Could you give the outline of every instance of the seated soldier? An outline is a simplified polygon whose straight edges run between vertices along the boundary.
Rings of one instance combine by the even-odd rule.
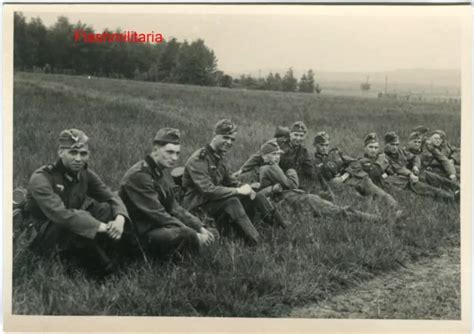
[[[232,147],[236,139],[237,127],[233,122],[227,119],[222,119],[215,125],[213,138],[209,144],[193,153],[186,163],[182,182],[185,189],[183,201],[183,206],[191,211],[199,207],[214,218],[219,229],[225,234],[239,233],[248,243],[257,244],[260,238],[258,232],[252,223],[251,218],[254,218],[257,212],[263,221],[272,222],[280,217],[275,214],[275,209],[263,194],[255,192],[249,184],[243,184],[233,176],[225,160],[225,156]],[[281,226],[281,221],[276,223]]]
[[[281,155],[279,165],[285,173],[288,169],[295,169],[300,180],[300,187],[305,190],[314,192],[314,169],[312,160],[308,151],[304,145],[304,141],[307,135],[307,127],[302,121],[298,121],[293,123],[290,129],[289,138],[283,135],[278,141],[280,148],[283,152]]]
[[[438,174],[449,178],[452,182],[457,182],[456,169],[453,161],[450,161],[449,157],[443,153],[442,148],[443,141],[442,137],[445,132],[438,130],[431,132],[428,137],[423,148],[421,155],[421,165],[423,169],[434,172]]]
[[[404,153],[399,147],[399,137],[394,131],[386,133],[385,138],[385,147],[384,152],[389,165],[386,170],[389,175],[384,181],[401,189],[410,189],[415,193],[421,195],[450,200],[454,200],[455,196],[454,192],[449,191],[431,186],[430,185],[419,180],[419,177],[407,168],[408,161]]]
[[[341,207],[321,198],[317,195],[307,193],[299,188],[299,182],[298,176],[295,170],[290,168],[284,173],[279,164],[280,156],[282,153],[276,139],[271,139],[262,145],[259,151],[248,159],[241,169],[242,173],[239,177],[247,182],[259,182],[261,188],[261,192],[270,196],[276,201],[284,202],[290,206],[295,214],[309,209],[315,216],[351,217],[373,221],[381,220],[379,216],[366,213],[351,209],[350,207]]]
[[[441,152],[448,158],[452,165],[454,165],[456,172],[457,177],[459,180],[460,172],[460,149],[457,147],[449,143],[447,139],[446,133],[442,130],[438,130],[436,131],[440,134],[442,141],[442,142],[440,146]]]
[[[422,142],[422,136],[416,132],[412,132],[409,136],[407,144],[402,150],[405,155],[407,159],[407,168],[412,171],[415,175],[419,176],[420,181],[424,182],[436,187],[454,191],[455,193],[459,191],[459,186],[457,183],[450,180],[435,173],[422,168],[421,164]]]
[[[366,172],[361,169],[359,161],[343,153],[340,149],[336,147],[329,149],[330,140],[329,135],[325,132],[318,132],[314,139],[314,146],[316,150],[314,156],[315,175],[317,179],[321,179],[326,182],[322,186],[327,186],[330,188],[337,187],[342,184],[352,187],[362,195],[381,198],[392,208],[396,208],[398,204],[394,198],[383,190],[374,184],[368,176]]]
[[[209,245],[214,239],[213,234],[205,228],[199,219],[180,206],[176,200],[174,192],[174,182],[170,174],[170,168],[176,164],[180,153],[180,130],[169,128],[162,128],[154,136],[152,152],[142,160],[133,165],[125,174],[121,182],[120,195],[128,209],[132,220],[135,225],[139,238],[149,252],[155,257],[167,258],[177,254],[186,255],[199,251],[202,246]]]
[[[88,168],[89,152],[88,138],[83,131],[75,129],[61,131],[59,138],[58,160],[53,164],[41,167],[34,172],[29,182],[24,211],[24,216],[37,233],[30,245],[31,250],[42,255],[50,255],[57,252],[60,258],[71,261],[86,269],[87,273],[101,277],[113,272],[116,266],[113,258],[117,255],[117,242],[123,239],[124,228],[128,226],[128,213],[121,199],[113,193],[103,182],[97,174]]]
[[[386,170],[389,166],[388,161],[383,153],[379,153],[379,142],[378,137],[376,133],[373,132],[366,135],[364,139],[364,155],[358,159],[361,167],[369,176],[373,183],[387,191],[394,190],[384,181],[388,176]]]
[[[410,131],[413,133],[418,133],[421,137],[421,147],[423,147],[426,141],[429,130],[427,127],[420,125],[415,127]]]

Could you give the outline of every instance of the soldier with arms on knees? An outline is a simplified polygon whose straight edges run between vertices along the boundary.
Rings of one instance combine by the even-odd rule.
[[[132,221],[135,226],[140,240],[145,246],[149,253],[156,257],[167,258],[176,254],[187,255],[198,251],[202,246],[210,244],[214,239],[214,235],[204,226],[200,220],[178,204],[175,197],[174,190],[175,185],[170,173],[170,168],[174,167],[179,157],[181,148],[180,143],[181,139],[179,130],[170,128],[162,128],[155,135],[151,153],[131,167],[125,174],[122,180],[119,194],[128,208]]]
[[[216,220],[217,227],[225,233],[238,233],[247,241],[252,244],[258,243],[260,238],[258,233],[251,220],[257,212],[264,221],[274,220],[274,209],[264,194],[256,193],[249,184],[244,184],[236,179],[232,174],[225,160],[225,156],[232,147],[237,135],[237,127],[233,122],[227,119],[222,119],[215,125],[213,138],[209,144],[193,153],[186,163],[182,182],[185,189],[183,201],[183,206],[190,210],[201,208]]]
[[[363,171],[358,160],[343,153],[340,149],[336,147],[329,149],[330,140],[329,135],[325,132],[318,132],[314,139],[315,154],[314,155],[314,162],[316,178],[323,179],[330,188],[344,185],[352,187],[359,193],[366,196],[377,197],[383,200],[392,208],[396,208],[398,204],[394,198],[373,183],[365,171]]]
[[[121,199],[106,186],[97,174],[88,168],[89,153],[88,138],[84,132],[76,129],[63,130],[59,137],[59,158],[56,163],[41,167],[33,173],[29,182],[24,213],[37,233],[30,246],[33,251],[45,255],[58,251],[61,258],[69,260],[87,269],[89,273],[99,276],[103,276],[114,271],[116,266],[113,258],[116,254],[118,241],[122,239],[125,228],[129,226],[127,211]]]

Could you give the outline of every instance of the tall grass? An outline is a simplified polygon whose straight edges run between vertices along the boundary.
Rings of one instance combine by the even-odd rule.
[[[17,314],[104,314],[127,315],[184,315],[274,317],[285,315],[292,307],[318,301],[387,270],[396,269],[405,261],[438,254],[440,246],[459,245],[459,207],[404,192],[394,194],[408,215],[400,222],[394,222],[381,206],[340,193],[336,203],[371,211],[379,211],[388,218],[379,224],[347,220],[343,218],[315,218],[302,211],[288,230],[274,229],[268,226],[258,226],[264,240],[259,246],[249,248],[234,240],[222,239],[191,260],[179,264],[155,263],[149,268],[141,261],[127,262],[122,273],[103,283],[90,282],[79,272],[72,278],[58,262],[39,259],[25,251],[14,260],[13,311]],[[460,112],[443,105],[353,98],[222,89],[138,82],[134,81],[18,73],[14,80],[14,186],[25,185],[34,169],[56,159],[58,133],[64,128],[75,127],[84,130],[91,138],[91,168],[98,172],[107,184],[116,189],[124,172],[148,152],[154,133],[161,127],[170,126],[183,129],[182,162],[195,150],[208,142],[212,135],[212,125],[222,117],[232,118],[240,127],[237,141],[228,159],[235,170],[267,139],[271,137],[276,125],[288,125],[297,120],[304,120],[310,128],[307,147],[316,131],[325,130],[331,134],[332,144],[355,156],[360,155],[363,136],[370,131],[376,131],[382,136],[386,131],[395,130],[405,139],[414,125],[423,124],[431,128],[443,127],[453,143],[458,143],[460,136]]]

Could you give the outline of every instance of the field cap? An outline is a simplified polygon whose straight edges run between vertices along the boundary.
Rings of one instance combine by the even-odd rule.
[[[276,130],[275,131],[274,137],[277,138],[285,138],[289,137],[290,131],[291,130],[287,127],[281,126],[277,126]]]
[[[216,135],[232,135],[236,133],[237,131],[237,127],[231,120],[227,119],[222,119],[217,122],[215,126],[214,131]]]
[[[427,127],[421,125],[414,127],[412,130],[412,132],[416,132],[422,135],[429,131],[429,129]]]
[[[278,144],[276,139],[271,139],[266,142],[261,146],[260,151],[259,150],[260,155],[264,155],[275,152],[282,153],[283,153]]]
[[[446,133],[442,130],[438,129],[439,130],[435,130],[430,133],[430,137],[434,135],[435,134],[441,135],[440,136],[444,141],[446,137]]]
[[[79,149],[83,148],[88,150],[88,142],[89,138],[87,136],[83,131],[76,129],[68,129],[62,131],[59,136],[59,149]]]
[[[366,146],[373,143],[377,143],[379,141],[378,138],[377,134],[374,132],[370,132],[372,133],[367,134],[364,139],[364,146]]]
[[[179,145],[180,143],[180,132],[178,129],[170,128],[163,128],[159,130],[158,130],[155,136],[153,141],[154,143],[158,142],[167,144],[171,143],[172,144]]]
[[[389,131],[391,132],[387,132],[384,137],[385,143],[389,144],[394,142],[399,141],[399,136],[393,131]]]
[[[417,139],[420,140],[422,139],[422,134],[418,132],[413,132],[409,135],[408,139],[409,141]]]
[[[329,143],[329,135],[324,131],[320,131],[322,132],[318,132],[314,138],[314,145],[319,144],[324,144]]]
[[[307,133],[307,128],[303,121],[297,121],[292,124],[290,132],[300,132]]]

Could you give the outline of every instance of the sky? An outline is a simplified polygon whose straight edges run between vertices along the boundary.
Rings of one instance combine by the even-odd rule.
[[[310,68],[317,71],[385,71],[416,68],[437,69],[461,69],[461,44],[462,22],[459,16],[460,8],[440,6],[431,7],[365,6],[350,7],[344,6],[241,6],[193,6],[171,6],[127,7],[125,12],[115,11],[116,7],[109,6],[107,11],[89,5],[86,9],[72,12],[69,7],[58,12],[52,12],[44,6],[39,10],[22,12],[27,18],[40,17],[45,25],[51,26],[60,14],[68,17],[71,23],[82,22],[92,26],[98,33],[106,28],[134,31],[141,33],[162,33],[165,39],[174,38],[191,41],[201,37],[216,54],[219,69],[229,73],[237,73],[260,70],[265,71],[292,67],[298,69]]]

